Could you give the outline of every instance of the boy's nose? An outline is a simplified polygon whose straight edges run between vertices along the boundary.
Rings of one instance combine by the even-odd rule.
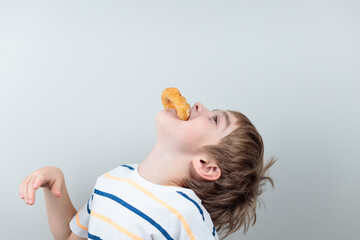
[[[196,103],[195,103],[193,107],[194,111],[195,111],[199,114],[206,113],[204,112],[208,111],[204,105],[202,103],[198,102]]]

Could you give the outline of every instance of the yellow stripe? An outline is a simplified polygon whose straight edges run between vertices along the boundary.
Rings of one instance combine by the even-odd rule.
[[[79,210],[76,215],[76,224],[81,228],[87,231],[88,231],[88,228],[81,224],[79,220]]]
[[[93,211],[91,211],[91,215],[99,219],[104,221],[113,227],[129,237],[135,240],[145,240],[136,235],[124,228],[114,222],[110,219],[100,214]]]
[[[195,237],[190,228],[184,217],[175,209],[162,200],[157,197],[149,191],[143,187],[139,185],[133,181],[129,179],[123,178],[119,178],[109,175],[111,174],[105,173],[104,176],[108,178],[113,180],[126,182],[133,186],[144,193],[151,198],[168,209],[171,212],[180,220],[186,231],[188,235],[191,240],[195,240]]]

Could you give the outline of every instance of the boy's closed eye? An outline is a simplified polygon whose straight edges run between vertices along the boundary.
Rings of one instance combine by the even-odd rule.
[[[217,124],[218,120],[218,116],[216,115],[211,118],[214,120],[215,124]]]
[[[226,124],[225,125],[223,129],[224,132],[230,125],[231,124],[229,116],[227,112],[226,111],[218,110],[220,109],[215,109],[211,111],[214,111],[212,112],[219,111],[218,113],[219,113],[222,118],[221,119],[221,123],[224,120]],[[218,120],[218,115],[216,115],[216,120],[214,119],[217,125],[219,118]],[[213,119],[215,117],[214,115]]]

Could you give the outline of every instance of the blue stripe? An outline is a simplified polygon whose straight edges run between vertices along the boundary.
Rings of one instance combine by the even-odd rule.
[[[213,225],[213,232],[212,234],[215,238],[215,227]]]
[[[184,193],[180,191],[177,191],[177,193],[178,193],[190,201],[197,207],[199,211],[202,216],[203,221],[205,221],[205,220],[204,216],[203,211],[196,201],[192,199],[187,195]]]
[[[87,203],[87,211],[89,215],[91,212],[90,208],[89,207],[89,202],[90,198]]]
[[[145,220],[147,221],[160,231],[164,236],[165,238],[169,240],[173,240],[173,238],[167,233],[165,229],[164,229],[156,222],[151,218],[144,213],[139,210],[116,196],[106,192],[101,191],[97,189],[96,188],[94,193],[108,198],[115,201],[136,214],[141,217]]]
[[[130,169],[130,170],[134,170],[134,168],[128,165],[121,165],[122,167],[126,167]]]
[[[93,235],[89,233],[88,232],[88,237],[89,239],[102,240],[100,237]]]

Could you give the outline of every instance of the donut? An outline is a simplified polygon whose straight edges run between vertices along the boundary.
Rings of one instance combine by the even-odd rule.
[[[185,121],[189,119],[190,113],[190,106],[186,101],[185,97],[182,96],[177,88],[176,88],[170,87],[172,88],[167,88],[162,92],[161,99],[163,105],[165,109],[173,109],[176,111],[178,118]]]

